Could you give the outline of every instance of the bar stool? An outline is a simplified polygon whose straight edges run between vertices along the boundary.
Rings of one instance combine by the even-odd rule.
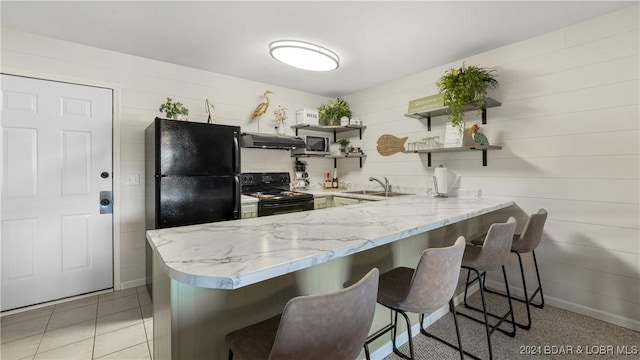
[[[322,360],[326,359],[347,360],[354,360],[360,352],[371,326],[375,310],[379,273],[378,269],[374,268],[357,283],[347,288],[330,293],[295,297],[287,303],[282,314],[253,325],[237,330],[227,335],[225,339],[230,349],[229,360],[233,359],[234,355],[241,359],[253,360],[264,359],[276,360],[296,359]]]
[[[516,333],[516,329],[513,308],[510,295],[506,271],[504,266],[508,257],[512,241],[516,226],[516,219],[510,216],[506,223],[496,223],[491,225],[483,242],[483,246],[467,245],[465,249],[462,261],[462,268],[468,269],[464,298],[465,307],[482,312],[484,316],[484,321],[482,321],[463,313],[459,314],[474,321],[484,324],[487,340],[490,359],[493,359],[491,340],[491,336],[496,329],[504,333],[509,336],[514,337]],[[505,314],[500,316],[488,313],[487,310],[484,291],[484,283],[487,271],[498,269],[502,268],[509,306],[509,310]],[[482,304],[482,309],[475,308],[467,303],[467,294],[469,285],[473,284],[475,281],[479,281]],[[513,331],[508,332],[499,328],[499,327],[510,315]],[[491,326],[488,320],[488,314],[499,319],[495,325]],[[469,281],[471,270],[476,274],[476,278]]]
[[[392,331],[393,352],[404,358],[413,359],[414,354],[410,322],[406,312],[421,314],[420,321],[421,332],[438,340],[442,340],[425,332],[423,325],[424,313],[438,309],[448,302],[453,313],[454,322],[458,339],[458,349],[462,359],[463,354],[455,309],[453,302],[453,297],[457,284],[460,272],[459,270],[465,246],[465,239],[461,235],[453,245],[445,248],[431,248],[424,250],[415,270],[407,267],[399,267],[391,270],[381,275],[378,291],[378,303],[392,310],[395,314],[394,321],[369,337],[365,344],[365,353],[369,360],[368,344],[372,342],[387,332]],[[397,350],[396,343],[398,312],[404,317],[407,327],[409,339],[410,357]],[[446,344],[456,348],[455,346],[443,341]]]
[[[531,317],[530,306],[534,306],[540,308],[544,308],[544,299],[537,261],[535,254],[535,250],[541,241],[543,230],[548,214],[545,209],[539,209],[537,213],[530,215],[525,224],[522,233],[514,235],[511,247],[511,252],[516,254],[518,259],[523,287],[524,294],[524,298],[520,298],[512,295],[512,299],[526,304],[527,315],[528,321],[526,325],[515,322],[521,328],[527,330],[531,329]],[[538,286],[529,298],[528,294],[521,254],[531,252],[535,268]],[[485,287],[485,291],[502,296],[507,296],[505,294]],[[476,245],[482,245],[484,239],[476,239],[471,242]],[[539,292],[540,296],[540,304],[533,303],[534,298]]]

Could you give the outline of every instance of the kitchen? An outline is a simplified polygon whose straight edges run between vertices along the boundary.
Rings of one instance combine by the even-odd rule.
[[[423,155],[399,154],[384,158],[376,153],[376,141],[383,133],[416,138],[427,133],[425,123],[404,117],[408,101],[437,92],[434,83],[444,71],[463,62],[496,68],[502,86],[490,95],[503,102],[501,107],[489,110],[489,120],[483,129],[488,138],[504,149],[489,153],[488,166],[483,168],[479,153],[434,154],[434,165],[445,164],[451,173],[460,177],[458,188],[481,189],[483,196],[513,200],[528,214],[544,206],[550,213],[538,255],[543,268],[543,281],[549,304],[638,330],[639,259],[638,238],[638,5],[504,46],[463,57],[359,91],[344,94],[366,129],[361,140],[353,133],[352,141],[368,155],[362,167],[356,159],[337,159],[338,177],[349,183],[377,187],[367,179],[387,176],[396,191],[423,192],[430,188],[434,168],[427,167]],[[206,122],[205,97],[215,103],[217,123],[239,126],[246,131],[257,131],[257,124],[249,118],[266,88],[273,91],[271,110],[281,104],[289,110],[288,126],[295,125],[294,112],[299,109],[318,106],[334,99],[337,94],[318,95],[310,91],[294,90],[268,82],[258,82],[96,48],[3,27],[2,38],[2,72],[114,88],[114,269],[115,289],[128,289],[145,284],[144,166],[144,130],[158,114],[157,107],[168,96],[181,101],[191,110],[190,121]],[[242,149],[242,172],[293,171],[292,157],[284,150]],[[333,160],[308,159],[308,170],[314,183],[322,182],[327,171],[333,171]],[[432,133],[442,135],[443,120],[434,121]],[[271,130],[268,117],[261,118],[260,130]],[[127,185],[129,177],[139,175],[139,185]],[[293,130],[287,127],[286,134],[293,135]]]

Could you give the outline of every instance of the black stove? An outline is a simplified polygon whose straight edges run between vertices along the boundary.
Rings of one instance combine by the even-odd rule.
[[[242,194],[258,198],[258,216],[263,216],[281,214],[302,211],[313,210],[313,195],[311,194],[300,192],[290,190],[290,175],[286,172],[276,172],[274,173],[242,173]]]

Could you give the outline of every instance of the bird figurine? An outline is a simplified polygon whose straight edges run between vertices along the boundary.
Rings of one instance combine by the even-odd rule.
[[[214,123],[215,117],[215,110],[214,105],[209,102],[208,99],[205,99],[205,107],[208,114],[208,116],[207,123],[212,124]]]
[[[474,125],[470,127],[469,132],[472,133],[472,139],[477,143],[484,146],[488,146],[489,142],[487,138],[484,134],[479,132],[479,127],[476,123]]]
[[[263,95],[266,100],[266,101],[259,104],[256,108],[253,114],[252,119],[255,119],[259,117],[264,114],[267,110],[269,105],[270,105],[270,101],[267,95],[273,93],[269,90],[266,90]]]

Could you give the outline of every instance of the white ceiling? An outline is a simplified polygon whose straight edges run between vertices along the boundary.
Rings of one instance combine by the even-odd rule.
[[[129,1],[41,2],[4,0],[0,2],[2,26],[55,38],[247,79],[332,97],[341,96],[541,34],[637,4],[639,1],[569,1],[561,2],[541,1],[447,2],[425,1],[410,2],[392,1],[382,2],[364,1],[344,2],[338,1],[258,2],[236,1]],[[316,43],[336,51],[342,59],[340,69],[325,73],[309,72],[289,67],[272,59],[268,53],[268,43],[279,39],[298,39]]]

